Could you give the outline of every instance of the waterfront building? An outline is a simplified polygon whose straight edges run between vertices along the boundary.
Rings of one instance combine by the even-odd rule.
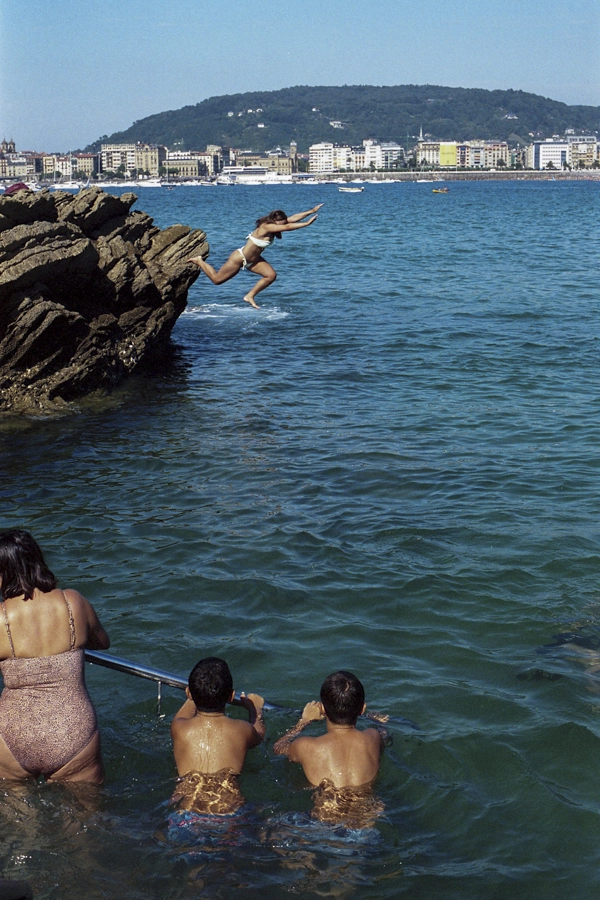
[[[566,140],[548,139],[544,141],[535,141],[529,146],[527,154],[527,168],[541,170],[551,168],[558,169],[562,169],[569,165],[569,142]]]
[[[440,162],[440,141],[427,141],[420,138],[415,149],[415,157],[417,166],[421,166],[425,165],[435,167],[439,166]]]
[[[173,175],[183,178],[197,178],[202,175],[206,175],[206,165],[199,158],[199,154],[194,154],[190,152],[180,151],[167,151],[164,167],[169,175]]]
[[[359,172],[365,171],[367,167],[366,158],[366,151],[364,147],[353,148],[352,155],[352,171]]]
[[[415,151],[417,164],[443,168],[495,168],[509,165],[509,150],[508,143],[503,141],[466,141],[462,142],[426,141],[420,138]]]
[[[208,144],[204,154],[199,154],[206,157],[204,161],[207,167],[207,171],[209,175],[214,175],[220,172],[225,165],[232,165],[235,161],[235,155],[230,148],[218,145]]]
[[[15,154],[11,154],[11,156],[3,156],[0,160],[0,178],[24,180],[30,175],[27,157]]]
[[[469,146],[468,142],[460,142],[456,144],[457,167],[462,168],[467,168],[469,165]]]
[[[388,170],[396,167],[399,162],[404,162],[405,156],[404,148],[394,142],[384,142],[380,143],[374,140],[368,139],[363,142],[362,147],[354,147],[326,142],[316,144],[309,146],[309,172],[316,174],[323,174],[341,172],[356,172],[368,170]]]
[[[440,142],[439,149],[439,164],[441,168],[448,167],[456,167],[457,163],[457,146],[456,142]]]
[[[138,174],[142,172],[152,177],[157,177],[166,160],[167,152],[167,148],[161,145],[147,144],[139,143],[135,145],[134,166]]]
[[[72,155],[73,171],[80,173],[87,178],[90,178],[99,172],[99,166],[100,162],[98,153],[76,153]]]
[[[569,148],[567,162],[574,168],[591,168],[598,158],[598,141],[596,135],[573,135],[567,134],[567,141]]]
[[[468,141],[469,151],[469,168],[484,168],[486,160],[485,153],[485,141]]]
[[[486,141],[484,148],[485,157],[484,164],[486,168],[497,168],[508,167],[510,160],[510,152],[507,142],[501,141]]]
[[[282,148],[277,148],[276,150],[261,154],[256,154],[251,152],[245,151],[238,152],[236,156],[236,164],[245,167],[261,167],[272,174],[283,175],[291,175],[294,171],[291,158],[280,149]]]
[[[357,166],[357,156],[361,156],[360,151],[354,150],[352,154],[353,160],[351,167],[354,171],[360,171],[361,169],[390,170],[396,167],[405,161],[405,155],[404,148],[394,142],[380,142],[368,139],[363,141],[364,155],[364,162],[361,158],[362,166]]]
[[[159,176],[159,170],[165,162],[167,150],[163,146],[138,142],[140,143],[106,144],[101,144],[100,167],[102,172],[119,172],[130,175],[135,171],[155,177]]]
[[[314,144],[309,147],[309,172],[314,173],[325,174],[334,172],[334,165],[333,161],[334,155],[334,143],[323,142]]]
[[[7,179],[17,179],[21,180],[29,178],[34,178],[36,173],[36,160],[39,155],[27,151],[17,152],[15,143],[12,139],[7,142],[5,138],[0,145],[0,178]]]
[[[121,168],[126,172],[131,172],[136,166],[135,152],[136,148],[135,143],[125,143],[121,144],[101,144],[101,172],[116,172]]]

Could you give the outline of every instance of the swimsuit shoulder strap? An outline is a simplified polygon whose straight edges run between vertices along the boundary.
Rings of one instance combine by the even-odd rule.
[[[3,610],[5,624],[12,655],[12,658],[16,658],[15,653],[13,641],[9,625],[7,613],[5,604],[6,603],[2,602],[2,606]]]
[[[63,597],[65,601],[68,611],[69,615],[70,639],[70,650],[74,650],[76,637],[75,632],[75,625],[71,605],[70,605],[65,593],[63,589],[62,591]]]

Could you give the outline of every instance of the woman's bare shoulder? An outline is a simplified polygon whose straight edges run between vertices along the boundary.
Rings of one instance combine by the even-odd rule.
[[[61,592],[66,598],[74,613],[79,612],[86,613],[92,604],[78,591],[75,589],[69,588],[61,589]]]
[[[87,599],[77,590],[72,588],[65,588],[59,590],[66,596],[69,602],[88,603]]]

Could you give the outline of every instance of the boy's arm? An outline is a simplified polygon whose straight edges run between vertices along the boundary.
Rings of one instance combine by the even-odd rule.
[[[292,761],[299,762],[297,751],[293,743],[300,733],[310,722],[320,720],[324,718],[324,711],[321,703],[317,701],[312,701],[307,703],[300,718],[297,723],[275,742],[273,750],[276,755],[284,755]]]
[[[196,713],[196,707],[194,703],[191,699],[187,699],[175,715],[172,721],[172,727],[179,720],[188,720],[194,717]]]
[[[248,711],[249,719],[249,724],[253,727],[254,736],[249,743],[249,748],[254,747],[261,743],[265,736],[266,732],[266,728],[263,716],[264,699],[259,695],[251,693],[247,695],[242,692],[239,700],[235,705],[241,705]]]
[[[366,718],[375,723],[375,727],[381,738],[381,752],[387,744],[392,742],[387,728],[383,727],[383,723],[387,723],[389,719],[389,715],[369,710],[365,710],[362,717]]]

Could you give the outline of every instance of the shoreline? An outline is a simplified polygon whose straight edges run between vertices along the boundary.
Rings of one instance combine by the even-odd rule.
[[[413,171],[407,172],[343,173],[330,173],[315,175],[315,180],[319,181],[352,183],[380,181],[413,182],[471,181],[572,181],[577,180],[600,181],[600,169],[565,172],[542,170],[512,170],[504,172],[498,171],[470,171],[466,172],[437,170],[417,173]]]
[[[278,182],[273,180],[242,180],[228,185],[284,185],[305,184],[309,185],[329,183],[338,184],[361,184],[382,182],[403,183],[435,183],[455,181],[600,181],[600,169],[586,169],[576,171],[528,170],[490,171],[451,171],[435,170],[423,172],[405,171],[335,173],[317,173],[304,177],[286,178]],[[130,180],[93,182],[88,185],[79,185],[78,189],[97,186],[103,189],[119,187],[132,189],[145,188],[170,188],[190,186],[214,187],[224,185],[216,180],[185,180],[155,183],[135,182]],[[60,184],[37,182],[32,189],[69,190],[76,189],[74,185],[61,186]],[[0,196],[13,182],[0,180]]]

